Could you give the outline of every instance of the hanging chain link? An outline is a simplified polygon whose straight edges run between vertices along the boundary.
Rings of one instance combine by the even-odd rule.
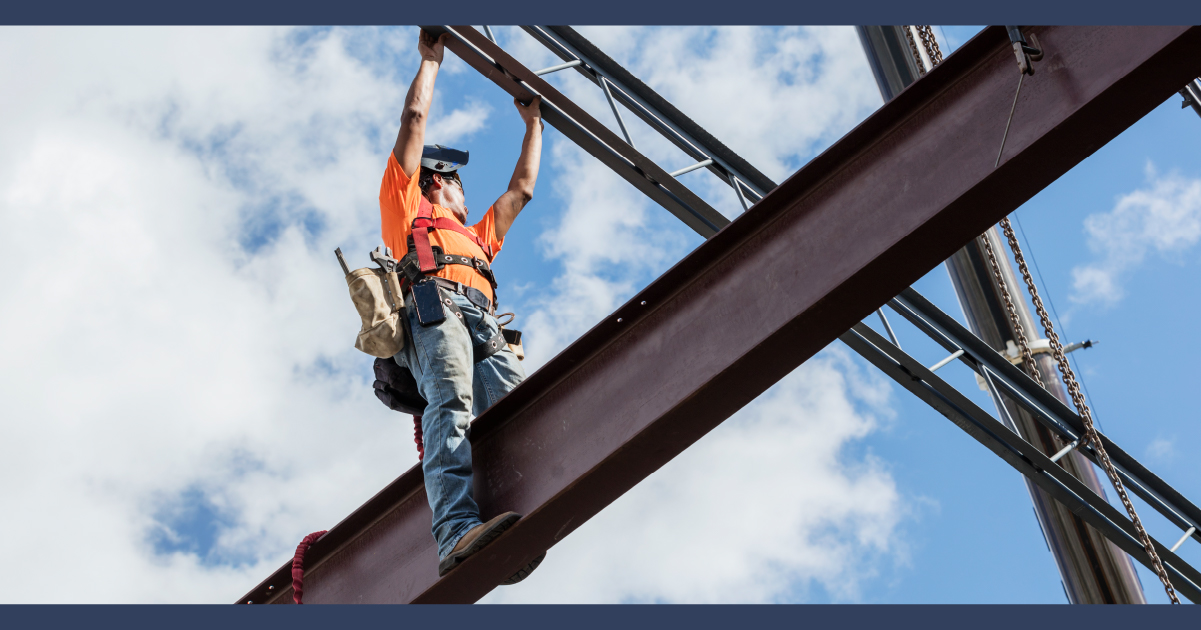
[[[1039,386],[1045,389],[1046,387],[1029,346],[1028,340],[1021,324],[1005,280],[1003,276],[990,240],[987,233],[977,238],[983,243],[993,274],[994,279],[1001,293],[1011,324],[1013,328],[1027,374],[1035,380]]]
[[[1078,447],[1083,448],[1090,443],[1115,489],[1133,524],[1139,539],[1172,604],[1180,603],[1161,560],[1135,509],[1128,496],[1122,482],[1099,437],[1090,411],[1077,380],[1067,360],[1065,352],[1036,288],[1009,219],[1005,217],[1000,224],[1022,275],[1050,344],[1053,354],[1075,406],[1085,425],[1086,432]],[[1034,359],[988,235],[979,237],[983,244],[996,282],[1000,290],[1021,351],[1026,372],[1042,387],[1046,387]],[[916,27],[932,65],[937,66],[943,59],[930,25]],[[923,76],[926,72],[910,29],[906,26],[905,31],[915,60]]]
[[[905,32],[913,58],[919,71],[919,74],[923,76],[926,74],[926,70],[912,33],[912,29],[908,26],[903,25],[901,27]]]
[[[940,50],[930,25],[901,26],[905,32],[913,58],[919,70],[920,75],[924,76],[927,72],[918,48],[918,44],[913,35],[913,30],[916,29],[921,40],[921,47],[926,53],[932,67],[940,64],[943,58]]]
[[[939,65],[943,58],[932,29],[930,25],[917,26],[925,48],[933,66]]]
[[[1154,569],[1172,603],[1180,603],[1161,560],[1135,509],[1128,496],[1122,482],[1099,437],[1091,413],[1068,361],[1062,345],[1039,295],[1009,220],[1005,217],[1000,224],[1020,270],[1050,344],[1053,354],[1075,406],[1085,425],[1086,434],[1081,446],[1091,441],[1092,447],[1117,493],[1131,520],[1139,539],[1152,563]],[[988,239],[984,237],[990,263],[1002,289],[1012,321],[1017,329],[1023,349],[1024,359],[1032,366],[1033,361],[1017,322],[1008,293],[1001,278],[1000,270]]]
[[[1009,220],[1005,217],[1000,224],[1020,270],[1050,344],[1055,359],[1077,410],[1085,425],[1086,433],[1077,448],[1083,448],[1090,443],[1132,521],[1139,538],[1171,602],[1175,604],[1180,603],[1161,560],[1125,490],[1124,486],[1098,435],[1091,413],[1064,352],[1061,343],[1039,295]],[[986,234],[979,237],[984,246],[997,285],[1001,292],[1011,324],[1014,330],[1027,373],[1042,387],[1046,387],[1034,359],[990,240]],[[932,65],[937,66],[943,59],[930,25],[916,27]],[[920,69],[924,68],[909,27],[904,27],[915,59]]]

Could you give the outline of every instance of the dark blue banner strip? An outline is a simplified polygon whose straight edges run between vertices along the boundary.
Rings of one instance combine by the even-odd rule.
[[[648,2],[644,0],[603,0],[595,2],[528,0],[520,2],[498,2],[494,0],[456,0],[452,2],[398,2],[394,0],[344,0],[337,2],[306,0],[247,2],[243,0],[212,0],[200,3],[172,3],[143,0],[108,2],[61,0],[57,2],[8,2],[0,16],[0,24],[141,25],[170,24],[327,25],[450,23],[525,24],[753,24],[897,24],[901,23],[960,24],[1193,24],[1201,22],[1201,3],[1194,0],[1143,0],[1139,2],[1119,2],[1115,0],[1043,0],[1023,2],[966,2],[962,0],[928,0],[917,4],[890,0],[860,0],[853,2],[800,2],[793,0],[681,0],[670,2]]]
[[[80,606],[0,606],[0,626],[8,629],[81,628],[169,628],[173,630],[256,629],[284,627],[290,630],[345,628],[391,628],[408,629],[446,627],[504,629],[555,628],[619,630],[680,628],[733,630],[743,628],[824,628],[881,630],[947,628],[981,630],[1012,630],[1016,628],[1086,627],[1090,630],[1128,630],[1135,627],[1196,628],[1201,620],[1201,610],[1195,606],[1137,606],[1115,607],[1092,606],[904,605],[650,606],[135,606]]]

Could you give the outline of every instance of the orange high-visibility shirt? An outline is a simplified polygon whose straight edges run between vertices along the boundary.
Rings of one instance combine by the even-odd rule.
[[[412,178],[406,176],[392,152],[390,152],[380,191],[381,227],[384,244],[392,249],[394,257],[400,259],[408,252],[407,242],[412,229],[412,222],[417,216],[422,193],[418,185],[419,169]],[[484,251],[468,238],[451,230],[436,229],[429,232],[430,246],[439,246],[448,254],[488,259]],[[434,275],[477,288],[495,302],[492,286],[481,274],[468,266],[448,264]],[[496,237],[494,209],[490,206],[482,219],[466,229],[475,233],[482,241],[491,245],[494,252],[499,253],[504,241]],[[458,221],[453,212],[434,204],[432,217],[436,218],[443,217]]]

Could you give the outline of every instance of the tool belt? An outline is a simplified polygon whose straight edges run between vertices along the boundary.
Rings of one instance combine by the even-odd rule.
[[[374,367],[376,378],[373,386],[376,396],[391,409],[420,416],[427,405],[410,370],[396,363],[393,357],[402,350],[409,332],[402,291],[417,288],[429,295],[430,288],[436,297],[436,311],[443,316],[432,324],[442,321],[448,312],[468,327],[462,311],[448,295],[453,292],[462,295],[487,314],[495,316],[496,304],[478,289],[451,280],[423,275],[414,265],[409,266],[410,277],[401,278],[396,271],[406,262],[393,260],[390,249],[383,247],[371,252],[371,257],[380,268],[363,268],[350,272],[339,247],[335,252],[345,275],[353,302],[363,322],[355,343],[356,348],[377,358]],[[512,322],[512,316],[504,324],[498,323],[498,334],[473,347],[473,361],[480,362],[507,346],[520,360],[524,359],[520,331],[505,329],[503,325]],[[490,268],[485,261],[470,257],[442,254],[440,248],[430,248],[442,258],[442,265],[435,265],[435,271],[447,264],[460,264],[472,266],[495,285]]]

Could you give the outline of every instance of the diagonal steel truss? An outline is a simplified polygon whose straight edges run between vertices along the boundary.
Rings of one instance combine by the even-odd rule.
[[[477,498],[485,510],[500,503],[528,514],[512,531],[443,579],[436,580],[419,468],[409,471],[310,547],[305,597],[310,601],[472,602],[533,556],[550,546],[836,337],[961,427],[1140,561],[1147,563],[1127,518],[1027,442],[863,323],[852,324],[884,302],[1066,440],[1079,437],[1083,425],[1074,413],[906,285],[1157,105],[1196,72],[1201,28],[1051,28],[1040,35],[1068,73],[1068,85],[1031,95],[1043,118],[1014,135],[1003,166],[991,174],[974,166],[979,122],[992,115],[990,94],[1007,92],[1009,80],[992,79],[1008,48],[1002,29],[988,29],[776,190],[771,182],[598,51],[567,27],[527,27],[530,33],[604,89],[616,116],[620,102],[744,196],[760,198],[744,222],[736,220],[477,419]],[[472,27],[425,27],[453,34],[447,47],[518,99],[543,94],[544,119],[706,238],[729,222],[627,141],[601,124]],[[1105,444],[1132,490],[1182,529],[1201,522],[1199,509],[1107,439]],[[873,205],[873,193],[899,178],[920,188],[930,177],[895,155],[934,156],[950,129],[962,154],[929,163],[949,174],[929,200],[903,200],[887,212]],[[1156,542],[1179,592],[1201,602],[1201,574]],[[239,601],[290,602],[287,564]],[[648,365],[662,355],[690,358],[688,367],[667,374]],[[838,260],[822,277],[804,278],[792,270],[831,261]],[[713,308],[721,310],[734,330],[713,323]],[[1100,38],[1114,45],[1103,50],[1089,44]],[[942,116],[937,136],[926,121]],[[765,303],[765,285],[779,290]]]

